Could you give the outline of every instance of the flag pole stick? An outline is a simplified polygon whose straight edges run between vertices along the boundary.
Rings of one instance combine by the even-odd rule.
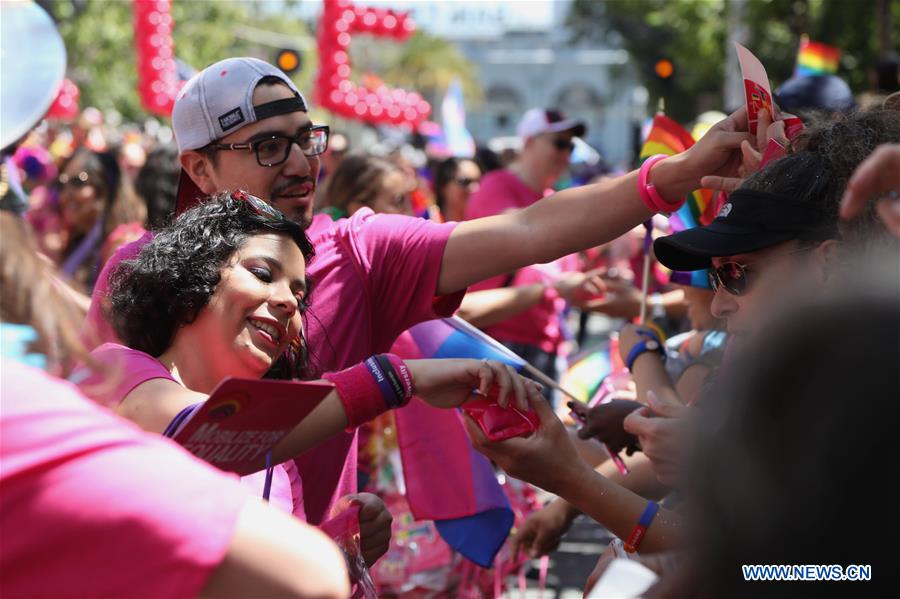
[[[639,317],[639,323],[642,325],[646,323],[647,305],[649,285],[650,263],[651,263],[650,254],[650,246],[652,242],[652,233],[653,227],[651,218],[643,224],[647,229],[644,244],[644,253],[642,279],[642,287]],[[658,101],[657,114],[664,114],[665,110],[665,98],[661,96]]]

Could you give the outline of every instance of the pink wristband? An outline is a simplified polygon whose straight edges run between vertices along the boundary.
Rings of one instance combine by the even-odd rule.
[[[362,363],[335,373],[325,373],[322,378],[333,383],[343,406],[348,420],[347,430],[351,431],[362,424],[371,420],[388,410],[388,406],[377,383],[364,363]]]
[[[651,168],[657,163],[669,157],[665,155],[659,154],[647,158],[640,167],[639,172],[638,190],[642,200],[647,207],[653,212],[671,213],[679,209],[685,203],[686,198],[674,203],[668,203],[659,193],[653,184],[648,181]]]

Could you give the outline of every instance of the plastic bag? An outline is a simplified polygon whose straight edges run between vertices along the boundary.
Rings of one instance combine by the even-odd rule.
[[[320,529],[336,543],[344,555],[352,587],[350,599],[378,599],[378,594],[365,562],[361,553],[360,544],[359,514],[361,505],[343,497],[332,511],[332,518],[319,525]]]

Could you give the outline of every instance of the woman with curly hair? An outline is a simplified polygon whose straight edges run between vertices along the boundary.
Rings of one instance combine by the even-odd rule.
[[[94,397],[143,428],[160,434],[180,412],[206,399],[211,390],[226,377],[260,378],[266,375],[287,378],[302,368],[302,320],[311,287],[306,279],[306,263],[314,255],[311,244],[300,227],[257,198],[240,191],[220,195],[184,213],[170,227],[160,232],[135,258],[121,262],[112,276],[110,318],[117,333],[127,346],[106,343],[90,353],[93,359],[125,373],[121,380],[110,380],[104,393],[94,392]],[[536,386],[500,363],[469,360],[403,360],[384,353],[341,372],[324,375],[336,388],[272,450],[272,463],[285,463],[276,470],[271,489],[271,503],[300,517],[304,516],[300,481],[291,458],[347,428],[353,428],[388,409],[404,405],[414,393],[436,407],[452,408],[466,401],[474,388],[486,392],[491,385],[499,385],[503,404],[514,396],[520,406],[540,396]],[[364,505],[360,515],[363,555],[371,564],[387,549],[391,517],[375,496],[361,498]],[[378,372],[403,384],[387,389],[378,386]],[[258,488],[262,481],[260,471],[244,482]],[[82,387],[89,389],[101,381],[88,377]]]

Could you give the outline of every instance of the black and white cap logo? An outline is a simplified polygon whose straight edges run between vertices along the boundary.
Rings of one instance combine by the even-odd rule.
[[[716,218],[724,218],[728,216],[732,211],[733,207],[732,203],[728,202],[723,205],[718,214]]]

